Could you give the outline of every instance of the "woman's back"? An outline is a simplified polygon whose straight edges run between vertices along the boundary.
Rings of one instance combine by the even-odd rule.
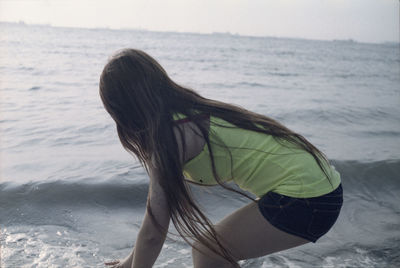
[[[209,136],[211,148],[218,176],[221,181],[228,181],[233,180],[241,189],[249,191],[257,196],[261,196],[270,191],[294,197],[306,198],[319,196],[330,192],[340,184],[340,176],[333,168],[326,164],[324,166],[329,176],[329,181],[311,154],[293,144],[286,141],[266,134],[239,128],[220,118],[211,116],[210,121]],[[193,157],[184,165],[184,174],[190,180],[203,185],[213,185],[217,184],[213,174],[208,146],[204,143],[204,148],[199,154]],[[180,114],[174,118],[184,118]]]

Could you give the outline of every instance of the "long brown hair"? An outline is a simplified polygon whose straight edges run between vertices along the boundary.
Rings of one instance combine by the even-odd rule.
[[[178,144],[172,128],[176,125],[172,116],[177,113],[185,115],[198,126],[210,152],[211,160],[214,176],[217,182],[229,190],[233,190],[219,179],[216,169],[208,135],[208,130],[202,123],[197,113],[209,115],[223,119],[240,128],[246,129],[267,134],[290,142],[297,145],[312,155],[324,173],[328,176],[321,161],[327,161],[323,154],[303,137],[270,118],[244,109],[240,107],[205,98],[192,90],[179,85],[170,79],[164,69],[151,57],[143,51],[132,49],[125,49],[116,53],[105,66],[100,78],[100,95],[104,106],[116,123],[119,138],[124,148],[129,152],[135,154],[146,169],[151,161],[155,162],[163,177],[161,184],[167,196],[170,217],[178,232],[187,242],[198,241],[237,266],[235,259],[221,244],[211,223],[199,208],[193,199],[182,172],[183,167],[179,157]],[[147,208],[152,216],[151,207]],[[181,138],[184,146],[184,138]]]

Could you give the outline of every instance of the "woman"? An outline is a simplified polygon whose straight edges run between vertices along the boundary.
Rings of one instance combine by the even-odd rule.
[[[192,246],[194,267],[239,267],[237,261],[265,255],[315,241],[329,230],[337,219],[342,203],[342,191],[339,174],[331,167],[323,154],[303,137],[270,118],[233,105],[205,98],[196,93],[173,82],[159,64],[150,56],[140,50],[126,49],[115,54],[105,66],[100,79],[100,95],[105,108],[115,121],[121,143],[127,151],[136,155],[149,174],[150,182],[146,213],[133,251],[124,261],[107,263],[116,267],[151,267],[158,256],[166,237],[171,219],[179,234]],[[227,189],[249,197],[249,204],[239,209],[215,225],[210,222],[196,204],[189,192],[187,182],[203,185],[213,185],[218,184]],[[236,183],[244,192],[237,191],[227,185],[228,180]],[[260,198],[254,201],[248,192]]]

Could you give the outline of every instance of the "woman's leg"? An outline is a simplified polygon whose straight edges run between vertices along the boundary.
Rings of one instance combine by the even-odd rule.
[[[215,225],[215,229],[221,241],[228,251],[238,260],[253,258],[263,256],[272,253],[295,247],[309,242],[308,240],[289,234],[278,229],[271,225],[263,216],[260,212],[257,203],[252,203],[236,211],[222,220],[221,222]],[[194,246],[200,250],[193,249],[193,260],[195,268],[224,267],[232,267],[232,265],[220,256],[214,253],[201,244],[198,243]]]

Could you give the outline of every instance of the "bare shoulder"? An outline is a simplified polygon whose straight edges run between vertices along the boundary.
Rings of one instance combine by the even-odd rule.
[[[204,147],[206,142],[202,133],[200,129],[197,124],[191,121],[187,121],[189,122],[182,123],[173,127],[173,130],[178,144],[178,148],[180,156],[182,163],[184,163],[188,161],[196,156],[202,151]],[[210,123],[208,118],[201,121],[202,126],[208,131]]]

